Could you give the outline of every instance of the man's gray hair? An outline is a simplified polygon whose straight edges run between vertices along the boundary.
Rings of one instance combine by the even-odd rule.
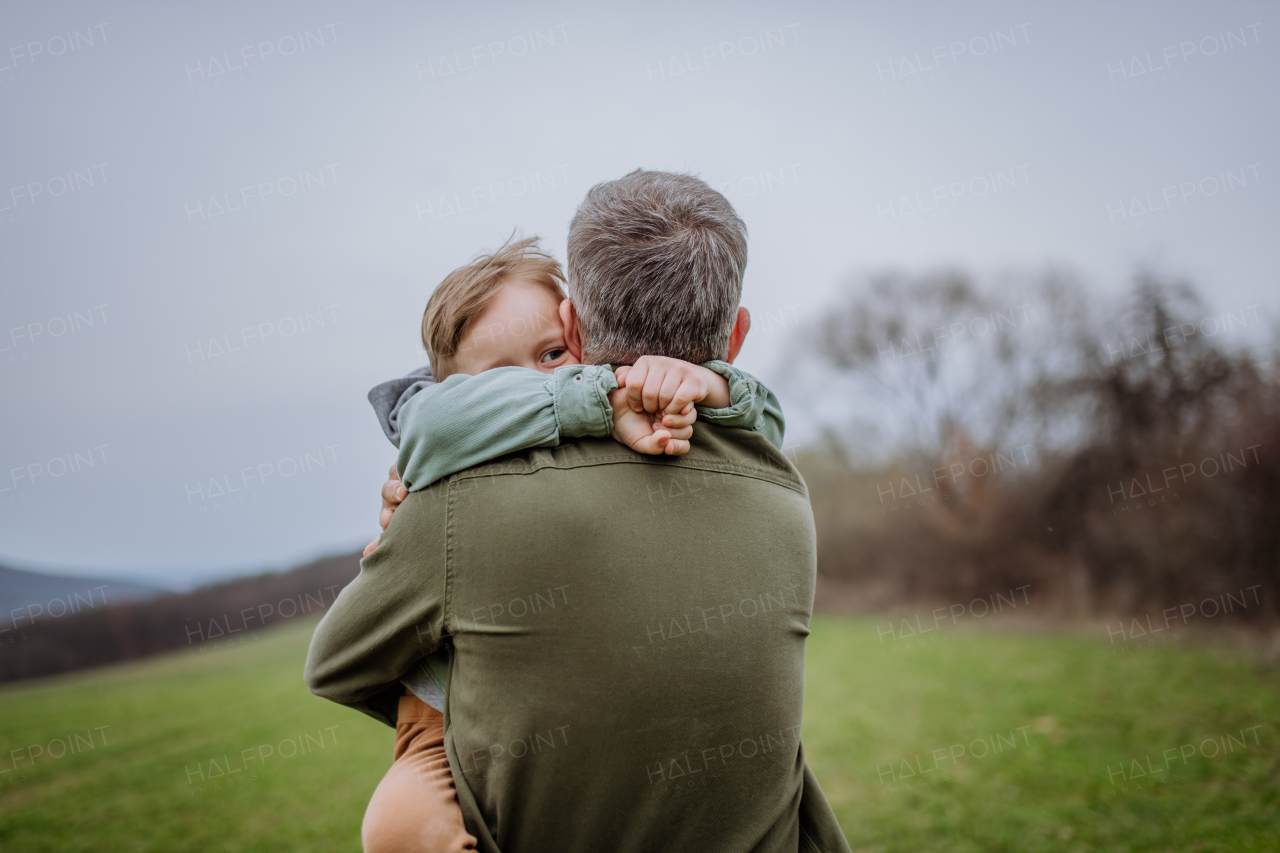
[[[662,355],[696,363],[725,358],[740,298],[747,257],[746,228],[725,197],[696,176],[638,170],[619,179],[599,184],[590,189],[570,224],[568,239],[568,284],[581,326],[585,364],[628,364],[642,355]]]

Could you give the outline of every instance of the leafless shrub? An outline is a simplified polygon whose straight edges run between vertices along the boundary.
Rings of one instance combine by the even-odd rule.
[[[256,636],[258,631],[319,612],[331,605],[338,592],[357,575],[360,566],[358,553],[321,559],[286,572],[238,578],[185,593],[91,609],[54,619],[44,619],[14,629],[0,662],[0,682],[57,674],[182,649],[196,654]]]
[[[900,598],[955,599],[1031,582],[1042,602],[1078,613],[1168,606],[1256,586],[1260,602],[1235,614],[1242,619],[1274,618],[1280,610],[1280,384],[1276,346],[1262,351],[1246,346],[1241,326],[1260,326],[1256,308],[1214,315],[1206,310],[1190,285],[1143,274],[1117,305],[1091,299],[1076,279],[1057,273],[1045,274],[1002,291],[1020,296],[998,300],[956,272],[918,277],[882,276],[850,292],[808,335],[812,352],[832,373],[852,412],[872,417],[885,441],[871,450],[847,436],[868,434],[833,424],[833,443],[810,454],[807,469],[819,531],[821,570],[832,576],[891,585]],[[970,317],[988,317],[989,332],[980,336]],[[968,340],[943,334],[967,324]]]

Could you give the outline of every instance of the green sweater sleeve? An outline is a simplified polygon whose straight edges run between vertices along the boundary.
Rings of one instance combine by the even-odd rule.
[[[775,395],[756,378],[726,362],[717,360],[704,363],[703,366],[717,373],[726,379],[730,387],[731,403],[730,408],[712,409],[702,406],[696,406],[699,420],[725,426],[761,432],[775,447],[782,449],[785,429],[785,422],[780,404]]]
[[[402,436],[397,468],[407,489],[414,492],[446,476],[506,454],[532,448],[557,446],[562,439],[577,437],[608,437],[612,431],[612,414],[607,395],[618,386],[612,370],[607,366],[576,365],[558,368],[553,375],[518,367],[496,368],[474,376],[457,374],[414,395],[403,407],[399,416]]]
[[[413,492],[452,474],[506,454],[539,447],[553,447],[570,438],[611,436],[612,412],[607,395],[618,387],[610,366],[577,365],[558,368],[552,376],[519,366],[498,368],[473,376],[458,373],[414,395],[403,407],[398,418],[402,435],[397,467],[406,488]],[[782,445],[785,424],[777,398],[759,380],[721,360],[703,364],[728,380],[732,404],[723,410],[697,406],[700,421],[760,432],[779,449]]]

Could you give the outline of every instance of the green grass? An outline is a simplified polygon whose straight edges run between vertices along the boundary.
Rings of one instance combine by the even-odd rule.
[[[1001,633],[962,633],[895,652],[879,641],[874,622],[816,619],[809,647],[804,739],[807,754],[855,850],[912,851],[1192,851],[1280,849],[1280,781],[1277,777],[1280,692],[1276,674],[1219,648],[1154,647],[1119,655],[1103,638]],[[1230,734],[1237,738],[1229,754],[1202,741]],[[898,781],[904,759],[914,763],[919,755],[918,775]],[[1183,758],[1178,750],[1184,744],[1202,745],[1204,753]],[[994,740],[1002,751],[982,753],[978,738]],[[1161,752],[1173,748],[1176,757],[1162,774],[1149,771],[1167,766]],[[1136,758],[1148,775],[1126,780]],[[953,744],[964,745],[965,755],[950,761]],[[1240,730],[1257,727],[1240,748]]]
[[[806,752],[856,851],[1280,850],[1280,687],[1274,672],[1217,647],[1159,647],[1117,656],[1104,639],[1006,633],[960,633],[910,649],[880,644],[874,619],[815,618],[809,645],[804,737]],[[312,623],[266,632],[238,647],[164,658],[0,689],[0,849],[25,851],[359,851],[359,824],[367,798],[390,762],[391,732],[368,718],[310,696],[301,683],[301,667]],[[1107,772],[1137,761],[1164,767],[1163,750],[1225,738],[1235,734],[1234,751],[1174,758],[1166,772],[1113,783]],[[269,744],[276,753],[234,776],[209,779],[210,760],[239,767],[241,752]],[[70,733],[80,732],[80,751],[51,759],[47,753]],[[917,776],[898,780],[903,760],[918,765]],[[37,744],[47,752],[30,764],[27,747]],[[308,747],[286,758],[290,738]],[[980,757],[979,738],[1000,748]],[[949,756],[955,743],[966,749],[953,763]]]

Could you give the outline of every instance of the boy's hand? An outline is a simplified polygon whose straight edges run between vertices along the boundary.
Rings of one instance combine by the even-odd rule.
[[[730,390],[725,379],[707,368],[672,358],[647,355],[640,357],[632,367],[621,366],[615,373],[620,388],[626,387],[629,406],[633,412],[679,414],[696,402],[714,408],[727,408],[731,403]]]
[[[629,404],[626,388],[620,388],[609,394],[613,415],[613,438],[637,452],[652,455],[683,455],[689,451],[693,424],[696,419],[696,412],[691,403],[683,413],[666,414],[657,419],[651,414],[633,411]]]
[[[384,484],[381,491],[382,497],[382,508],[379,521],[381,527],[384,531],[388,526],[394,512],[409,492],[404,488],[395,466],[392,465],[389,472],[389,478]],[[376,548],[380,540],[380,534],[364,549],[362,556],[366,556]]]

